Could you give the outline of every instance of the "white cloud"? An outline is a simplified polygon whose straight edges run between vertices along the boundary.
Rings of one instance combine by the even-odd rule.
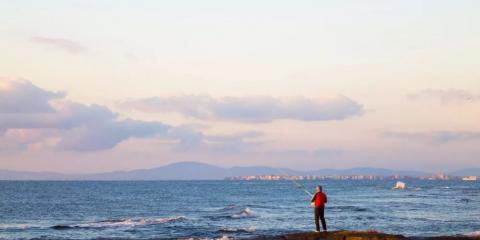
[[[446,90],[442,89],[425,89],[420,91],[406,95],[411,99],[415,100],[426,99],[432,99],[439,100],[443,103],[449,104],[450,103],[464,103],[476,101],[480,101],[480,94],[475,94],[464,90],[456,89],[450,89]]]
[[[347,97],[341,96],[324,101],[317,101],[313,99],[304,97],[285,98],[265,97],[233,97],[215,98],[204,95],[200,96],[196,95],[185,95],[176,97],[155,97],[137,100],[126,101],[118,104],[121,108],[125,109],[149,112],[177,112],[189,117],[201,119],[216,119],[234,121],[258,123],[269,122],[280,119],[290,119],[302,121],[317,121],[340,120],[346,119],[363,113],[363,106]]]
[[[51,46],[69,53],[74,54],[81,54],[86,53],[90,50],[89,49],[81,44],[71,40],[62,38],[56,38],[37,36],[33,36],[29,38],[29,40],[35,43]]]
[[[463,141],[480,140],[480,132],[464,131],[436,131],[432,132],[387,132],[383,133],[383,136],[389,138],[393,138],[407,140],[421,140],[430,142],[435,143],[447,143],[457,141]]]
[[[98,105],[88,105],[64,100],[65,94],[52,92],[39,88],[27,81],[4,81],[0,90],[0,140],[13,142],[8,147],[23,149],[29,146],[51,147],[61,151],[99,151],[113,148],[121,142],[130,138],[149,138],[158,137],[173,140],[173,149],[181,151],[203,151],[212,152],[245,151],[253,146],[250,140],[260,136],[260,132],[244,132],[232,135],[214,136],[205,135],[194,127],[188,126],[172,126],[156,121],[144,121],[129,119],[123,119],[106,107]]]
[[[10,139],[16,139],[17,143],[26,145],[42,141],[51,137],[58,138],[55,148],[61,150],[88,151],[97,151],[112,148],[126,139],[134,137],[151,137],[156,135],[167,136],[168,130],[174,127],[158,122],[150,122],[127,119],[120,119],[117,114],[102,105],[86,105],[65,100],[63,93],[55,93],[38,88],[28,81],[11,81],[3,84],[0,90],[0,129],[3,129],[2,135]],[[55,105],[50,101],[55,99]]]
[[[46,91],[25,80],[15,81],[0,80],[0,113],[29,113],[52,112],[53,110],[49,103],[53,99],[63,98],[65,94],[61,92],[54,92]]]

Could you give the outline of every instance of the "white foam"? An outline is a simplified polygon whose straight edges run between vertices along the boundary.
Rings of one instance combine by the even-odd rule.
[[[472,232],[465,234],[465,236],[474,237],[476,237],[480,236],[480,231],[476,231]]]
[[[232,238],[226,235],[222,235],[221,237],[217,238],[192,238],[194,237],[184,239],[180,238],[182,240],[230,240],[235,238]]]
[[[243,218],[252,217],[256,217],[256,213],[248,207],[244,209],[238,213],[231,216],[233,218]]]
[[[163,218],[151,219],[117,219],[107,220],[96,222],[86,223],[73,225],[73,227],[78,227],[83,228],[81,227],[90,228],[97,228],[114,227],[129,226],[131,227],[144,225],[148,225],[163,224],[176,221],[184,220],[187,218],[183,216],[178,216],[176,217]]]

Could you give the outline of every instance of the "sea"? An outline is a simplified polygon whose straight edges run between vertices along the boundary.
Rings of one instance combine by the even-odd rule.
[[[310,197],[289,181],[218,181],[0,181],[0,239],[241,239],[262,236],[269,236],[314,230],[313,210],[310,204]],[[407,188],[403,190],[394,190],[395,181],[385,180],[326,180],[322,181],[299,181],[303,186],[313,191],[316,185],[322,184],[328,197],[326,219],[329,230],[373,230],[410,236],[464,235],[480,235],[480,181],[452,181],[406,180]]]

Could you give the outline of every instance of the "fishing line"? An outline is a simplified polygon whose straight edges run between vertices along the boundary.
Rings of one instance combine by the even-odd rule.
[[[278,168],[275,169],[281,173],[281,174],[286,176],[288,180],[292,181],[292,182],[297,188],[301,190],[307,194],[311,197],[313,197],[313,194],[308,191],[304,186],[299,183],[284,171]]]

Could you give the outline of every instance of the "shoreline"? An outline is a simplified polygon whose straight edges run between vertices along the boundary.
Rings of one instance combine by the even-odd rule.
[[[443,236],[419,237],[411,236],[407,236],[392,234],[388,234],[375,231],[354,231],[338,230],[340,231],[324,232],[304,232],[287,234],[275,236],[263,236],[251,238],[248,240],[480,240],[480,236],[467,236],[463,235]]]

